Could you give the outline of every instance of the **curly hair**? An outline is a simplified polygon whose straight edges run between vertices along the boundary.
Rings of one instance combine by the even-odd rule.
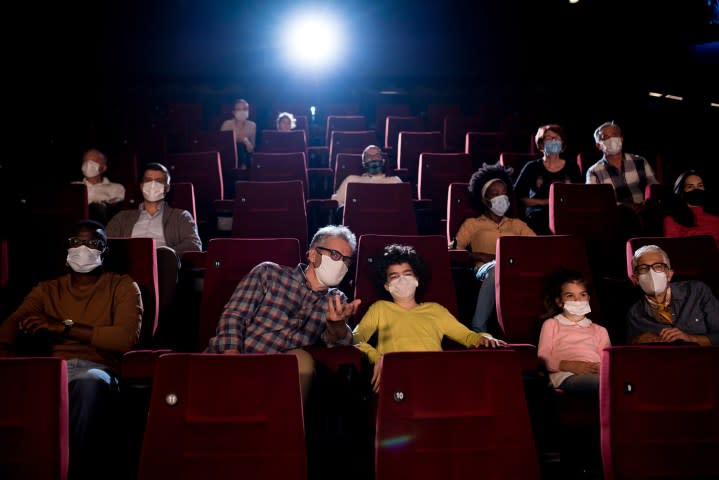
[[[374,275],[373,280],[378,291],[385,298],[392,298],[383,286],[387,283],[387,271],[390,266],[404,263],[408,263],[412,269],[419,284],[414,298],[420,298],[424,287],[429,278],[429,272],[425,263],[414,248],[408,245],[391,244],[386,246],[381,257],[379,257],[375,263]]]
[[[548,275],[544,280],[544,306],[546,311],[542,318],[547,319],[562,313],[563,309],[557,305],[556,299],[561,297],[562,287],[568,283],[575,283],[583,285],[589,291],[589,286],[588,282],[580,272],[573,270],[561,268]]]
[[[497,179],[501,181],[506,185],[507,193],[511,198],[513,188],[513,184],[510,176],[513,172],[512,167],[505,167],[499,164],[489,165],[485,163],[477,171],[473,173],[469,183],[469,191],[472,193],[473,205],[478,212],[483,213],[489,210],[482,200],[482,191],[484,186],[491,180]]]

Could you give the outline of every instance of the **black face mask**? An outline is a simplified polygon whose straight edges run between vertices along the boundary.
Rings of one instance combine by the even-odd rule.
[[[384,166],[384,160],[374,160],[368,161],[365,165],[365,170],[370,174],[378,174],[383,172]]]
[[[705,202],[706,194],[704,190],[699,189],[695,189],[687,192],[684,192],[683,197],[686,202],[691,205],[698,206],[703,206]]]

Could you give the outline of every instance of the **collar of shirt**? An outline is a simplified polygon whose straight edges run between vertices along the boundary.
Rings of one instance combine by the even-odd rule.
[[[161,201],[158,205],[158,209],[156,213],[153,215],[151,215],[151,219],[163,213],[164,209],[165,202]],[[145,213],[148,215],[150,214],[146,212],[145,207],[144,201],[142,202],[141,202],[138,208],[141,210],[141,213]]]
[[[297,282],[304,284],[307,289],[311,291],[315,294],[320,296],[324,296],[338,289],[334,287],[330,287],[325,290],[313,290],[310,282],[307,278],[305,272],[309,265],[308,264],[300,263],[293,271],[293,275]]]
[[[586,317],[578,322],[574,322],[568,319],[561,314],[560,314],[555,317],[561,325],[573,326],[576,325],[580,327],[585,328],[589,327],[592,323],[592,321]]]

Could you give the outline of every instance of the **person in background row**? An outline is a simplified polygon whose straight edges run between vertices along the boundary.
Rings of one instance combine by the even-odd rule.
[[[108,211],[108,207],[124,200],[125,196],[125,189],[122,184],[110,182],[108,178],[103,176],[108,167],[107,157],[103,153],[96,149],[89,149],[83,155],[81,170],[83,174],[83,180],[74,182],[76,184],[84,184],[87,188],[89,209],[91,218],[103,224],[107,222],[111,216],[111,212]]]
[[[586,184],[609,184],[613,186],[618,203],[639,211],[643,208],[645,188],[648,184],[654,184],[658,183],[651,167],[645,158],[638,155],[624,152],[622,131],[618,125],[613,122],[605,122],[594,131],[594,137],[597,149],[603,152],[603,157],[586,171]]]
[[[165,201],[165,196],[170,189],[170,173],[164,165],[157,163],[150,163],[145,167],[141,183],[141,188],[144,200],[137,209],[125,210],[116,214],[107,226],[107,234],[112,237],[149,237],[155,239],[157,247],[170,247],[179,258],[185,251],[202,251],[202,244],[197,231],[197,226],[191,214],[187,211],[170,207]]]
[[[330,199],[338,201],[338,207],[343,207],[346,201],[347,185],[351,183],[373,183],[388,184],[401,183],[402,181],[398,176],[387,176],[385,173],[385,160],[380,147],[373,145],[369,145],[364,150],[362,154],[362,165],[365,172],[361,175],[350,175],[345,178]]]
[[[518,219],[505,216],[510,206],[510,197],[512,193],[511,170],[499,165],[489,165],[485,164],[471,176],[469,188],[475,208],[481,214],[475,218],[467,218],[462,224],[450,248],[467,249],[475,263],[476,278],[482,282],[479,292],[471,328],[476,332],[487,332],[489,319],[496,308],[494,273],[497,237],[511,235],[536,236],[535,232],[525,223]]]
[[[696,170],[688,170],[679,175],[674,185],[674,195],[669,202],[668,214],[663,220],[663,231],[665,236],[672,237],[683,237],[695,235],[712,235],[719,248],[719,203],[711,190],[705,188],[705,183],[702,176]]]
[[[251,157],[256,145],[256,132],[257,130],[255,122],[248,119],[249,115],[249,103],[243,99],[239,99],[234,102],[233,116],[234,118],[224,121],[219,131],[234,131],[238,154],[238,168],[245,170],[251,165]]]
[[[644,291],[644,296],[631,307],[627,314],[628,334],[627,339],[632,343],[667,343],[679,341],[696,343],[700,345],[719,345],[719,302],[707,285],[699,280],[672,282],[673,272],[669,258],[664,250],[655,245],[647,245],[636,250],[633,257],[633,280]]]
[[[381,358],[384,353],[407,351],[442,351],[442,341],[445,336],[469,348],[487,347],[492,348],[506,346],[505,342],[494,338],[488,333],[471,331],[461,323],[443,306],[434,302],[421,302],[421,297],[429,275],[424,262],[412,246],[394,244],[385,247],[383,255],[375,265],[374,279],[377,288],[393,301],[379,300],[372,304],[353,332],[354,343],[368,358],[374,367],[371,383],[375,392],[379,390],[381,371]],[[370,344],[370,339],[377,334],[377,342],[376,347]]]
[[[553,387],[562,389],[570,393],[598,395],[599,387],[599,372],[602,349],[612,346],[607,330],[603,327],[592,322],[586,315],[591,312],[587,282],[579,272],[567,270],[560,270],[549,276],[545,302],[548,319],[543,323],[538,344],[537,356],[549,373],[550,381]]]
[[[522,169],[514,186],[516,197],[524,204],[527,223],[536,234],[551,234],[549,227],[549,191],[552,183],[582,183],[581,173],[575,161],[568,161],[560,157],[566,146],[566,137],[561,126],[556,124],[549,124],[539,127],[535,136],[535,143],[538,149],[543,152],[543,157],[527,163]]]
[[[0,356],[13,355],[32,355],[40,349],[55,357],[63,358],[67,361],[70,407],[70,474],[69,479],[111,478],[113,465],[121,461],[110,446],[119,436],[112,421],[118,414],[113,407],[116,396],[122,355],[133,347],[139,339],[143,310],[140,288],[130,277],[103,270],[103,260],[108,251],[106,234],[101,224],[90,220],[82,220],[75,225],[68,240],[67,257],[68,273],[57,278],[39,283],[25,298],[22,303],[0,326]]]
[[[139,237],[155,239],[157,254],[159,306],[161,314],[173,304],[178,279],[181,256],[188,251],[202,251],[202,245],[194,219],[188,211],[171,207],[165,201],[165,196],[170,189],[170,173],[164,165],[157,163],[151,163],[146,166],[142,176],[141,187],[144,200],[137,209],[125,210],[117,213],[107,225],[107,232],[110,237]]]
[[[295,116],[288,112],[282,112],[278,114],[276,121],[276,126],[278,131],[291,131],[295,129],[296,125],[296,121]]]

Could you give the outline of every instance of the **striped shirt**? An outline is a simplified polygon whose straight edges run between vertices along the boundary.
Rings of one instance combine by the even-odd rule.
[[[621,204],[640,204],[644,202],[645,185],[658,183],[651,167],[645,158],[625,152],[620,170],[609,164],[605,156],[589,168],[586,174],[586,184],[611,184],[614,188],[617,202]]]
[[[313,291],[304,273],[306,266],[301,264],[294,268],[283,266],[270,262],[263,262],[252,269],[239,283],[225,308],[218,325],[215,336],[210,340],[206,353],[221,353],[227,351],[238,351],[242,353],[277,353],[313,345],[321,341],[328,345],[350,345],[352,341],[351,330],[347,326],[347,333],[344,338],[336,342],[330,342],[325,319],[330,295],[339,294],[344,299],[345,295],[337,289],[331,288],[325,291]]]

